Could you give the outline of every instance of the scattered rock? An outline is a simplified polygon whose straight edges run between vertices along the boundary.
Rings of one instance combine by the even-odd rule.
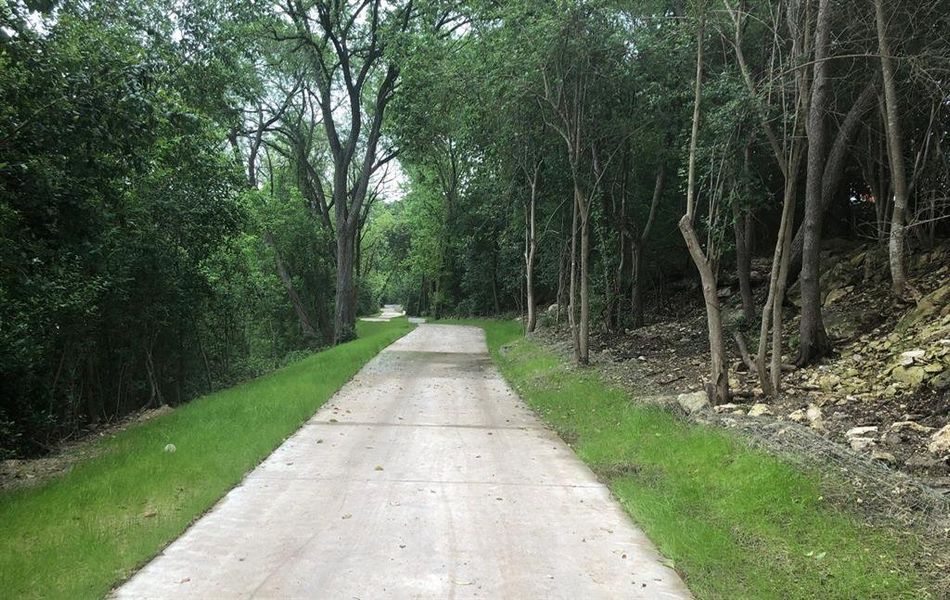
[[[918,387],[927,377],[927,372],[921,366],[897,366],[891,373],[891,377],[896,380],[912,387]]]
[[[878,433],[878,426],[864,426],[862,427],[855,427],[848,430],[845,434],[846,438],[850,438],[863,437],[870,433]]]
[[[893,453],[881,450],[876,449],[871,452],[871,459],[874,460],[886,463],[886,464],[893,465],[897,463],[897,459]]]
[[[756,417],[768,415],[773,414],[769,406],[761,403],[757,403],[752,406],[748,412],[748,416],[752,417]]]
[[[941,454],[950,453],[950,424],[948,424],[938,431],[931,437],[931,441],[928,446],[929,451],[934,454]]]
[[[922,425],[914,421],[908,421],[899,421],[892,423],[889,429],[892,432],[899,433],[908,430],[925,434],[934,431],[934,428]]]
[[[677,402],[682,409],[688,414],[692,414],[707,409],[710,405],[706,392],[693,392],[691,393],[685,393],[677,396]]]
[[[950,389],[950,368],[933,377],[930,381],[930,386],[934,389],[940,391]]]
[[[905,366],[909,366],[915,363],[920,361],[926,354],[925,350],[917,349],[906,351],[901,353],[901,365]]]
[[[817,405],[809,404],[805,414],[811,427],[815,429],[824,429],[824,425],[822,411]]]
[[[732,403],[725,403],[727,404],[716,405],[714,408],[715,412],[720,413],[727,412],[731,412],[739,408],[739,405]]]
[[[824,391],[830,391],[837,387],[841,383],[841,379],[838,375],[832,374],[827,374],[829,375],[824,375],[819,378],[818,383],[819,387]]]
[[[798,409],[788,414],[788,419],[794,422],[800,423],[806,421],[807,419],[806,413],[805,409]]]
[[[865,437],[853,437],[848,439],[851,447],[853,451],[859,452],[863,451],[876,445],[876,441],[874,439]]]

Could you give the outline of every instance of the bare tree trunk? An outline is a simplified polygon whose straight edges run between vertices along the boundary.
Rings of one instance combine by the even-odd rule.
[[[355,326],[356,318],[355,288],[354,281],[354,246],[352,234],[341,230],[345,228],[341,225],[338,229],[337,246],[337,264],[334,319],[334,344],[339,344],[355,338],[356,334]]]
[[[639,235],[634,235],[632,242],[632,266],[633,284],[631,296],[631,307],[634,326],[639,327],[643,325],[642,286],[640,279],[642,271],[642,260],[643,250],[650,236],[655,218],[658,205],[665,189],[666,175],[666,166],[661,164],[657,173],[648,216],[643,228]]]
[[[822,175],[821,206],[820,210],[826,214],[838,189],[844,170],[845,162],[849,155],[851,144],[859,130],[862,123],[862,118],[873,105],[876,97],[876,86],[872,81],[865,88],[853,104],[842,123],[826,160]],[[802,255],[804,244],[804,226],[796,232],[792,243],[790,263],[790,273],[792,277],[802,269]],[[875,210],[881,203],[877,202]],[[875,183],[868,184],[873,188]],[[875,193],[876,198],[881,197]]]
[[[589,209],[587,198],[583,198],[584,205],[580,214],[581,257],[580,280],[580,310],[578,362],[583,365],[589,364],[589,341],[590,319],[589,292],[589,268],[590,246]],[[581,200],[580,195],[577,200]]]
[[[642,296],[642,284],[641,280],[642,266],[642,251],[638,236],[631,240],[631,277],[632,281],[631,294],[631,310],[632,324],[634,328],[642,327],[644,323],[644,312]]]
[[[569,258],[568,251],[570,247],[570,240],[564,241],[564,247],[560,254],[559,262],[558,287],[556,298],[557,307],[556,312],[556,323],[560,326],[562,312],[568,307],[568,286],[567,282],[569,270],[568,266]]]
[[[569,290],[568,313],[568,321],[573,343],[574,358],[576,362],[580,362],[580,353],[579,330],[577,319],[577,289],[578,267],[577,262],[578,218],[579,211],[576,199],[576,189],[575,192],[575,199],[573,203],[573,208],[570,250],[570,271]]]
[[[537,242],[536,235],[536,210],[538,181],[541,163],[538,161],[529,180],[530,194],[528,206],[526,210],[526,245],[525,252],[527,316],[525,329],[527,334],[535,330],[537,317],[536,310],[536,303],[534,293],[534,271]]]
[[[829,97],[828,90],[830,85],[827,66],[830,49],[830,26],[831,10],[829,0],[819,0],[816,25],[815,52],[811,100],[807,125],[808,148],[805,210],[803,226],[803,248],[800,280],[802,304],[799,353],[796,362],[799,366],[808,364],[830,353],[831,347],[823,322],[821,312],[820,251],[823,220],[823,179],[826,163],[826,143],[827,131],[825,119]]]
[[[899,298],[903,298],[906,290],[905,227],[905,215],[908,199],[908,186],[904,161],[902,137],[895,79],[895,71],[886,29],[886,19],[884,13],[883,0],[875,0],[876,25],[883,78],[886,138],[892,185],[894,195],[889,242],[889,260],[892,283],[892,293]]]
[[[781,338],[782,312],[789,261],[789,252],[794,216],[794,209],[796,197],[796,182],[797,176],[793,176],[790,167],[783,196],[783,208],[775,251],[773,255],[768,296],[763,307],[756,361],[757,373],[765,396],[779,393],[780,386],[775,385],[776,381],[780,382],[781,370]],[[777,353],[778,357],[773,356],[771,363],[771,377],[767,365],[767,358],[769,334],[772,330],[772,355]],[[797,159],[794,168],[797,170]]]
[[[276,269],[290,300],[298,320],[301,331],[305,338],[311,343],[318,337],[314,328],[306,307],[295,288],[292,278],[288,272],[273,238],[271,232],[265,232],[263,237],[266,245],[271,248],[274,253]]]
[[[694,229],[696,177],[696,160],[702,93],[702,83],[705,19],[703,18],[697,32],[697,48],[696,71],[691,135],[688,160],[687,211],[678,224],[692,259],[700,274],[707,318],[708,333],[710,348],[710,382],[706,387],[707,394],[713,404],[725,403],[729,398],[728,375],[719,302],[717,291],[717,261],[703,252]]]
[[[754,300],[751,283],[751,255],[749,237],[751,230],[751,216],[747,211],[743,211],[734,201],[732,205],[733,215],[733,225],[736,248],[736,270],[739,283],[743,314],[746,322],[752,322],[755,317]]]
[[[739,203],[734,200],[730,203],[733,217],[733,226],[736,248],[736,272],[739,283],[743,314],[746,322],[752,322],[755,317],[754,299],[751,284],[751,255],[750,246],[751,224],[751,214],[748,209],[739,206]],[[748,177],[751,149],[751,144],[747,144],[744,153],[743,168],[744,176]]]

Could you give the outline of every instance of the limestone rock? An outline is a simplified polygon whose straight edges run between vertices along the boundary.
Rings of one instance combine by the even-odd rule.
[[[677,396],[677,402],[682,409],[688,414],[692,414],[707,409],[710,405],[706,392],[699,392],[685,393]]]
[[[922,425],[914,421],[908,421],[897,421],[892,424],[889,429],[893,432],[899,433],[906,430],[910,430],[919,433],[928,433],[933,432],[934,428]]]
[[[926,354],[925,350],[917,349],[906,351],[901,353],[901,365],[905,366],[909,366],[923,359]]]
[[[950,424],[948,424],[931,436],[931,441],[928,446],[929,451],[934,454],[939,454],[950,453]]]
[[[841,379],[838,375],[832,374],[828,374],[820,377],[818,381],[818,385],[822,390],[827,392],[832,390],[840,384]]]
[[[761,403],[757,403],[752,406],[748,412],[748,416],[755,417],[769,415],[773,414],[769,406]]]
[[[863,451],[876,445],[876,441],[874,439],[865,437],[853,437],[849,438],[849,442],[852,449],[857,452]]]
[[[874,449],[871,454],[871,459],[893,465],[897,463],[895,455],[890,452]]]
[[[727,404],[716,405],[714,408],[715,412],[720,413],[727,412],[731,412],[739,408],[739,405],[732,403],[725,403]]]
[[[863,437],[871,433],[878,433],[878,426],[864,426],[862,427],[855,427],[848,430],[845,434],[845,438],[852,438]]]
[[[922,367],[916,366],[897,366],[891,373],[891,377],[899,382],[906,384],[912,387],[917,387],[926,379],[928,374]]]
[[[788,419],[794,422],[800,423],[806,421],[807,419],[806,413],[805,409],[798,409],[788,414]]]
[[[817,406],[810,403],[805,413],[811,427],[815,429],[824,429],[823,417],[821,409]]]

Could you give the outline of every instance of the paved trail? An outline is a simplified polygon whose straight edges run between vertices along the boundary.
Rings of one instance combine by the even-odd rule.
[[[488,358],[482,330],[463,326],[422,325],[376,357],[301,429],[180,538],[116,592],[120,598],[485,598],[494,599],[689,598],[689,594],[675,572],[663,565],[646,537],[632,525],[608,491],[557,437],[544,427],[509,389]]]

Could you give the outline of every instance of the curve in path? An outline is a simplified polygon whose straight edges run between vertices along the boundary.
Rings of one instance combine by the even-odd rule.
[[[181,537],[116,592],[118,598],[570,598],[689,598],[689,593],[674,571],[664,566],[654,548],[571,449],[545,427],[507,386],[488,357],[482,329],[461,326],[423,325],[382,352],[309,421]]]

